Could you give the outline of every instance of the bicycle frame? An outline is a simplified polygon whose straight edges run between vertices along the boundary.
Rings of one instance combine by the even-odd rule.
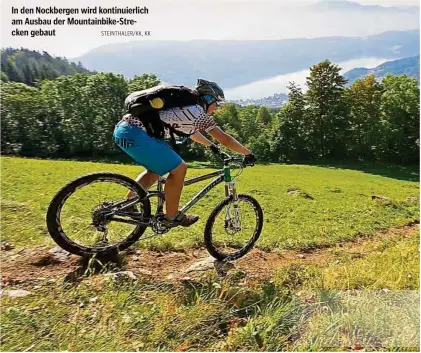
[[[187,204],[183,206],[180,212],[184,213],[192,207],[212,189],[220,183],[225,182],[225,196],[227,197],[233,194],[234,206],[234,212],[236,216],[238,213],[238,198],[235,184],[232,180],[230,171],[229,160],[224,160],[224,165],[223,169],[191,179],[185,180],[184,185],[186,186],[215,177],[217,177],[194,196]],[[163,186],[166,182],[166,178],[160,177],[157,183],[157,190],[149,191],[145,198],[158,197],[158,202],[156,214],[162,214],[165,198],[163,191]],[[113,216],[111,219],[118,222],[148,226],[151,226],[150,222],[154,216],[150,219],[142,221],[136,220],[130,220],[119,218]],[[123,205],[123,210],[136,204],[140,200],[131,200],[130,203]]]
[[[231,193],[235,195],[236,199],[236,190],[235,183],[233,183],[231,177],[230,168],[227,162],[224,162],[224,169],[218,170],[212,173],[207,174],[197,177],[189,179],[184,182],[184,186],[188,186],[211,178],[216,177],[216,178],[195,195],[188,203],[181,208],[180,212],[185,213],[191,208],[211,190],[219,184],[225,181],[225,196],[228,197]],[[163,186],[167,179],[160,177],[157,184],[157,191],[152,191],[148,193],[151,195],[155,195],[159,196],[157,209],[157,213],[162,213],[163,211],[164,200],[163,193]]]

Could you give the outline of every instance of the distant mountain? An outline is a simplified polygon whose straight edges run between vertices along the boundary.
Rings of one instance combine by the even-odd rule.
[[[99,47],[74,60],[81,61],[86,68],[93,70],[120,73],[128,77],[141,73],[155,73],[163,82],[194,85],[198,77],[206,78],[216,81],[224,88],[231,88],[267,78],[303,70],[327,58],[334,62],[338,62],[365,57],[376,57],[392,59],[417,55],[420,51],[420,39],[419,30],[387,32],[367,37],[329,37],[309,39],[255,40],[225,40],[159,41],[151,40],[112,44]]]
[[[263,106],[270,108],[278,108],[288,102],[288,95],[283,93],[279,93],[281,94],[274,94],[273,96],[261,98],[259,99],[249,99],[231,100],[228,102],[233,103],[234,103],[241,106],[246,106],[250,105]]]
[[[311,9],[317,11],[361,11],[384,12],[390,13],[397,12],[410,12],[419,11],[419,7],[414,6],[398,7],[387,7],[376,5],[366,5],[355,2],[348,1],[344,0],[324,0],[311,5],[310,6]]]
[[[420,55],[412,57],[386,62],[380,65],[375,68],[358,68],[351,70],[343,75],[348,79],[350,84],[359,78],[366,76],[370,74],[374,74],[378,78],[383,78],[389,74],[396,75],[405,75],[416,78],[420,83]]]
[[[63,75],[70,75],[78,73],[93,73],[83,67],[81,63],[69,62],[66,58],[54,57],[45,52],[40,53],[40,52],[22,48],[21,49],[7,48],[1,50],[1,80],[6,82],[8,81],[25,83],[29,85],[33,85],[38,81],[45,79],[53,79]]]

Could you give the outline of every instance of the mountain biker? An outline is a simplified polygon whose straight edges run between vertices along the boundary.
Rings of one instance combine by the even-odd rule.
[[[138,163],[147,169],[135,179],[144,189],[149,189],[160,177],[169,172],[165,185],[165,192],[166,213],[163,223],[169,227],[183,226],[188,227],[198,221],[199,216],[182,214],[178,210],[187,169],[187,165],[182,159],[164,140],[149,135],[140,120],[131,114],[126,114],[116,126],[113,135],[115,142],[130,156]],[[215,110],[220,102],[225,102],[224,92],[216,83],[200,79],[195,89],[200,98],[198,104],[167,109],[159,111],[159,120],[172,127],[177,131],[189,136],[194,141],[206,147],[210,147],[214,150],[218,148],[201,133],[207,133],[224,146],[235,152],[245,155],[245,160],[252,163],[256,160],[252,152],[242,145],[234,138],[217,126],[215,120],[210,116]],[[128,197],[133,196],[129,193]]]

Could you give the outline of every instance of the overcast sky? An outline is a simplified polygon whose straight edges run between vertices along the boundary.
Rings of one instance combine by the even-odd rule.
[[[202,39],[277,39],[299,37],[312,37],[342,35],[347,36],[354,36],[368,35],[388,30],[405,30],[419,27],[419,19],[415,20],[414,14],[403,14],[399,20],[386,17],[372,21],[367,16],[355,27],[355,19],[341,17],[325,19],[323,14],[301,13],[299,9],[306,3],[317,2],[301,0],[288,1],[276,0],[126,0],[113,1],[97,0],[73,0],[69,1],[57,0],[1,0],[1,47],[21,47],[47,51],[54,55],[65,56],[69,58],[78,56],[89,50],[104,44],[136,40],[149,40],[144,37],[129,37],[101,36],[102,30],[138,31],[150,31],[152,35],[149,39],[160,40],[166,39],[175,40]],[[127,15],[126,17],[135,19],[139,22],[133,26],[67,26],[56,27],[56,37],[24,37],[12,36],[11,32],[17,27],[11,24],[12,18],[25,18],[27,15],[11,15],[12,6],[19,8],[23,6],[29,7],[42,6],[73,7],[100,6],[104,7],[147,6],[151,12],[147,15]],[[359,3],[369,5],[395,6],[418,5],[418,0],[358,0]],[[41,27],[19,26],[20,29],[34,30]],[[77,18],[98,17],[100,15],[77,15]],[[55,19],[56,15],[42,17]],[[30,18],[38,18],[38,15],[30,15]],[[118,15],[112,17],[117,19],[122,16]],[[62,18],[67,18],[63,15],[58,16]]]

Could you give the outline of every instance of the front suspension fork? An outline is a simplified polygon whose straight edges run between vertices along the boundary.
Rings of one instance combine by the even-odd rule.
[[[239,214],[239,206],[238,195],[235,182],[230,181],[225,183],[225,191],[226,197],[228,197],[232,195],[233,202],[233,206],[232,210],[228,203],[226,218],[226,223],[228,222],[232,224],[232,226],[236,228],[240,228],[241,227]]]

